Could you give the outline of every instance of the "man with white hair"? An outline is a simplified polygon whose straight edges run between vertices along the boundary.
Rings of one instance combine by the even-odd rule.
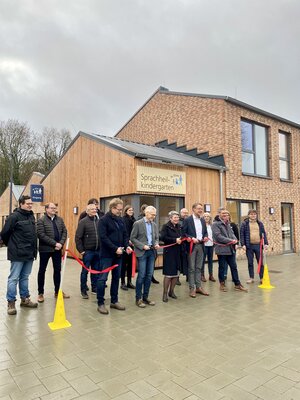
[[[159,246],[159,240],[157,226],[154,221],[156,214],[156,208],[152,206],[148,206],[145,210],[145,216],[134,223],[130,238],[131,242],[133,243],[138,262],[138,274],[136,284],[136,305],[141,308],[145,308],[148,305],[154,306],[155,302],[149,299],[149,295],[151,280],[154,271],[155,257],[155,251]]]

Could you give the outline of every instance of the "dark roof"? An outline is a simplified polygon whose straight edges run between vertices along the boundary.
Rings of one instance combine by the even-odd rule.
[[[221,164],[213,160],[208,160],[208,157],[202,158],[190,154],[184,150],[180,151],[175,149],[171,149],[166,146],[155,146],[137,143],[119,139],[115,137],[110,137],[89,133],[79,132],[80,135],[96,141],[134,157],[144,159],[150,161],[162,162],[170,164],[194,166],[209,169],[224,170],[225,166],[223,163]]]
[[[254,112],[267,117],[272,118],[279,121],[290,125],[297,128],[300,128],[300,124],[281,117],[256,107],[243,102],[234,98],[228,96],[218,95],[201,94],[185,92],[181,92],[171,91],[164,87],[160,86],[150,97],[133,115],[121,128],[115,135],[116,137],[120,131],[139,113],[141,109],[143,109],[150,100],[158,93],[166,95],[172,95],[194,97],[198,97],[212,99],[220,99],[232,104]]]

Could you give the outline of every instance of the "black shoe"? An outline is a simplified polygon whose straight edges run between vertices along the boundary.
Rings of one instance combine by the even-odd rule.
[[[158,282],[154,277],[155,276],[153,276],[152,275],[151,282],[155,284],[159,284],[159,280]]]
[[[168,296],[165,292],[163,295],[162,301],[164,302],[168,302]]]
[[[131,289],[135,289],[136,288],[135,285],[134,285],[130,282],[127,283],[127,288]]]
[[[177,299],[177,297],[174,292],[171,293],[170,291],[168,295],[170,295],[168,296],[174,299]]]
[[[176,282],[176,285],[180,286],[181,284],[179,277],[178,278]]]
[[[89,297],[87,293],[88,292],[81,292],[81,295],[83,299],[89,299]]]
[[[128,291],[128,288],[126,284],[124,283],[125,284],[121,284],[121,289],[127,291]]]

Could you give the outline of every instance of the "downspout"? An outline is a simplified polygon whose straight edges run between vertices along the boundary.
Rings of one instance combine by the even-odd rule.
[[[222,168],[219,170],[220,178],[220,182],[219,180],[220,186],[220,207],[223,207],[224,206],[223,201],[223,180],[224,168]]]

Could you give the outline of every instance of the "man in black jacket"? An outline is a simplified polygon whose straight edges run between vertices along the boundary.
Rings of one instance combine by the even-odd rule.
[[[67,238],[67,230],[62,218],[57,215],[57,204],[50,202],[45,205],[45,215],[37,221],[37,233],[39,241],[39,247],[40,261],[38,275],[38,302],[40,303],[44,302],[44,291],[45,275],[48,262],[51,257],[53,266],[54,296],[57,297],[60,286],[61,274],[61,269],[62,249]],[[70,296],[63,292],[63,298],[69,298]]]
[[[1,238],[8,249],[8,258],[11,262],[10,274],[8,278],[7,290],[8,312],[9,315],[15,315],[17,312],[15,305],[17,289],[17,284],[19,284],[19,292],[21,299],[21,307],[37,308],[38,304],[31,301],[28,286],[29,276],[31,272],[33,261],[37,253],[37,239],[34,216],[32,210],[32,201],[30,196],[21,196],[19,200],[19,206],[8,218],[0,234]]]
[[[183,223],[183,232],[185,236],[189,238],[193,243],[193,248],[192,252],[188,257],[188,272],[190,293],[190,297],[195,298],[197,293],[207,296],[209,295],[201,286],[201,268],[203,263],[204,251],[204,242],[208,240],[208,236],[207,232],[206,223],[202,217],[203,211],[203,205],[198,202],[193,204],[192,209],[192,215],[186,218]]]
[[[99,252],[100,244],[98,230],[98,224],[99,218],[97,218],[97,209],[95,204],[89,204],[86,210],[87,216],[80,220],[76,231],[75,238],[76,247],[78,251],[83,257],[83,262],[85,266],[98,271],[100,267],[100,256]],[[80,279],[80,284],[81,294],[83,299],[88,299],[89,297],[87,293],[88,288],[87,283],[88,271],[82,267]],[[93,295],[97,293],[97,282],[99,274],[91,274],[91,287]]]
[[[129,254],[132,252],[124,223],[121,217],[123,208],[123,201],[118,198],[113,198],[109,204],[109,211],[99,221],[100,253],[101,259],[100,268],[103,270],[113,265],[117,264],[118,266],[112,270],[112,276],[110,292],[111,298],[110,308],[121,310],[125,310],[125,308],[118,300],[118,293],[119,283],[122,261],[122,255],[124,250]],[[108,272],[100,274],[97,284],[98,313],[107,314],[110,312],[106,309],[104,302],[105,288],[106,281],[108,276]]]

